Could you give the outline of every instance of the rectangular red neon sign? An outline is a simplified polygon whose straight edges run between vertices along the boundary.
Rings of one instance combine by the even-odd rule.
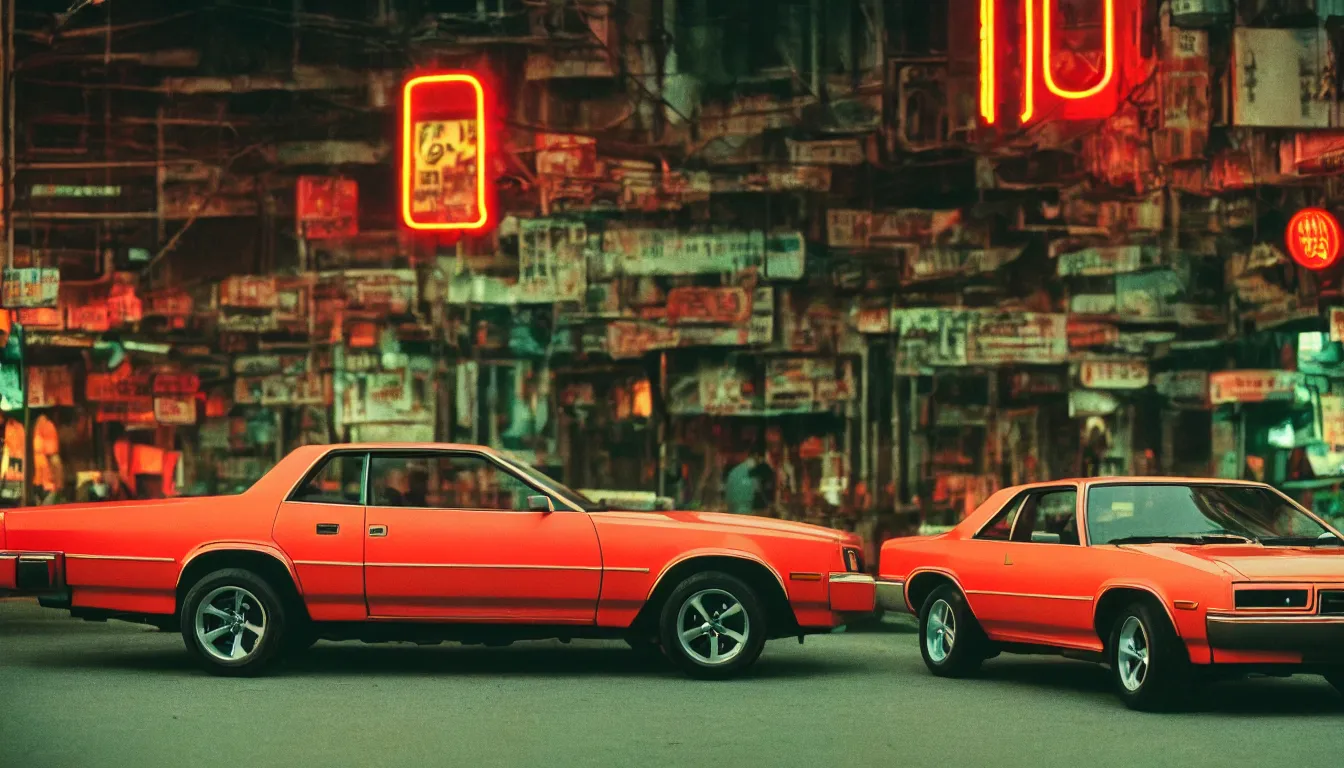
[[[1135,23],[1142,10],[1129,0],[979,0],[980,36],[980,116],[985,125],[996,125],[1002,116],[1004,98],[1015,105],[1019,124],[1026,125],[1037,120],[1101,119],[1111,116],[1120,105],[1120,88],[1129,55],[1134,47]],[[1061,21],[1066,16],[1091,15],[1090,22],[1066,28]],[[1018,74],[1017,94],[1005,93],[1004,84],[1011,82],[1013,73]],[[1017,39],[1010,37],[1009,27],[1016,27]],[[1064,6],[1071,6],[1073,14],[1066,14]]]
[[[479,77],[466,73],[442,73],[413,77],[403,86],[400,171],[401,219],[412,230],[473,232],[485,229],[493,217],[493,197],[487,176],[491,146],[487,121],[487,88]]]

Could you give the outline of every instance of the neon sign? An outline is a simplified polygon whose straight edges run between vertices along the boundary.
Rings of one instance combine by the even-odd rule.
[[[491,147],[487,117],[487,88],[478,76],[465,73],[442,73],[413,77],[403,86],[400,171],[401,212],[403,223],[412,230],[435,232],[478,232],[489,226],[493,212],[492,188],[487,177]]]
[[[1294,261],[1302,267],[1312,270],[1323,270],[1333,265],[1338,260],[1344,239],[1339,220],[1329,212],[1319,208],[1307,208],[1299,211],[1289,220],[1285,235],[1285,243]]]
[[[1100,39],[1087,46],[1061,44],[1061,39],[1080,31],[1065,29],[1058,19],[1065,14],[1058,8],[1070,0],[980,0],[980,114],[985,125],[995,125],[999,120],[1002,73],[1020,67],[1019,122],[1024,125],[1043,114],[1055,119],[1094,119],[1108,117],[1118,105],[1117,82],[1122,69],[1121,54],[1128,49],[1128,36],[1120,34],[1121,26],[1134,13],[1129,0],[1072,0],[1075,6],[1083,2],[1094,3],[1100,12]],[[1014,10],[1019,11],[1020,40],[1005,38],[1003,31]],[[1092,71],[1076,78],[1087,82],[1068,83],[1065,76],[1070,63]],[[1102,56],[1098,63],[1072,52],[1080,47]],[[1004,51],[1010,58],[1019,57],[1020,61],[1005,60]]]

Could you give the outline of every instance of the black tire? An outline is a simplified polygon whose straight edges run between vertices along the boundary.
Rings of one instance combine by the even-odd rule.
[[[934,590],[924,601],[919,614],[919,637],[921,656],[930,672],[938,677],[957,678],[970,676],[978,672],[985,658],[988,644],[983,631],[960,590],[951,585],[943,585]],[[951,615],[951,644],[947,642],[947,618]]]
[[[1193,682],[1187,650],[1162,608],[1147,599],[1129,604],[1119,615],[1111,628],[1106,650],[1112,678],[1118,697],[1131,709],[1139,711],[1168,711],[1179,708],[1187,701]]]
[[[721,680],[738,676],[756,662],[762,652],[768,633],[766,613],[759,598],[751,587],[739,578],[722,572],[707,571],[690,576],[674,589],[660,611],[659,642],[667,657],[689,676],[700,679]],[[686,641],[694,654],[683,646],[682,631],[701,623],[713,627]],[[711,663],[716,647],[720,656],[728,655],[729,659]],[[696,599],[709,615],[704,617],[695,606]],[[729,616],[720,623],[719,613]]]
[[[183,602],[180,619],[181,632],[188,650],[206,670],[216,675],[236,677],[256,676],[270,669],[288,645],[287,627],[288,613],[285,602],[273,587],[261,576],[245,569],[224,569],[208,574],[191,587]],[[197,617],[208,599],[222,616],[213,614],[202,615],[203,627],[212,634],[224,627],[234,627],[219,634],[211,645],[214,650],[208,649],[197,635]],[[223,647],[233,648],[228,639],[237,636],[243,639],[239,641],[242,654],[235,659],[228,659]],[[233,618],[233,605],[241,605],[242,623]],[[241,592],[243,596],[241,602],[229,603]],[[261,629],[260,637],[248,626]],[[230,610],[219,609],[222,603]]]

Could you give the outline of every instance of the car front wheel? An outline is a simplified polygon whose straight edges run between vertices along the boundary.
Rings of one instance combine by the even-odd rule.
[[[1117,694],[1129,708],[1141,711],[1160,711],[1175,708],[1181,703],[1191,684],[1188,655],[1182,642],[1164,613],[1147,600],[1130,604],[1114,622],[1107,649],[1108,657]]]
[[[286,613],[284,603],[273,587],[257,574],[241,569],[224,569],[212,573],[199,580],[188,592],[183,602],[180,620],[182,634],[187,648],[210,673],[226,676],[254,676],[267,670],[289,643],[286,637]]]
[[[927,667],[934,675],[942,677],[963,677],[976,673],[986,656],[983,632],[961,592],[953,586],[945,585],[934,590],[924,602],[919,615],[919,630],[921,654]]]
[[[659,627],[660,644],[672,661],[690,676],[702,679],[727,679],[741,674],[759,658],[767,636],[766,617],[761,602],[751,587],[737,577],[722,572],[704,572],[689,577],[676,587],[662,608]]]

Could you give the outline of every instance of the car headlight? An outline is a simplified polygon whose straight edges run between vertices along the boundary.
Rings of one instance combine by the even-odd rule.
[[[865,571],[865,565],[861,551],[854,548],[844,548],[843,553],[846,569],[850,573],[861,573]]]

